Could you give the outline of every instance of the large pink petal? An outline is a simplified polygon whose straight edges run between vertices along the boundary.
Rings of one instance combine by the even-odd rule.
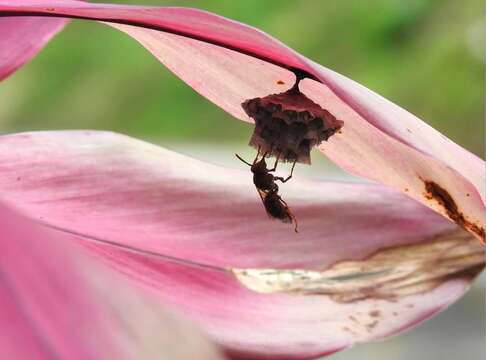
[[[272,358],[284,355],[291,359],[307,358],[339,350],[355,343],[378,339],[400,332],[428,318],[460,297],[484,263],[484,254],[479,243],[432,211],[400,194],[377,185],[315,182],[296,179],[282,187],[282,193],[299,220],[300,232],[296,235],[290,226],[267,219],[248,172],[223,168],[199,162],[147,143],[110,133],[80,131],[31,133],[0,137],[0,197],[45,225],[77,236],[81,244],[144,287],[154,289],[163,303],[168,303],[188,314],[233,355]]]
[[[12,15],[36,14],[46,16],[64,16],[109,21],[119,24],[113,25],[137,39],[174,72],[200,93],[236,117],[249,122],[240,105],[243,100],[282,91],[282,80],[286,89],[292,84],[293,73],[285,69],[298,69],[317,81],[305,80],[301,87],[302,91],[345,122],[343,132],[320,147],[331,159],[348,171],[383,183],[402,191],[454,221],[484,241],[485,166],[483,161],[451,141],[411,114],[369,90],[336,73],[310,61],[259,30],[203,11],[180,8],[155,8],[83,3],[74,1],[46,1],[24,0],[14,5],[0,1],[0,12]]]
[[[181,360],[199,359],[218,360],[217,352],[194,330],[194,326],[150,302],[151,297],[123,281],[110,270],[98,266],[81,254],[73,236],[45,228],[19,216],[0,204],[0,351],[3,359],[29,360],[54,358],[75,360],[98,359],[146,359],[167,358]],[[185,339],[184,345],[179,342],[181,336]]]
[[[78,267],[72,262],[72,245],[60,241],[59,236],[52,236],[53,232],[31,224],[27,221],[11,214],[4,206],[0,205],[0,315],[1,336],[0,340],[2,357],[10,359],[43,359],[55,356],[61,358],[78,359],[110,357],[117,355],[114,339],[109,335],[110,328],[94,303],[91,292],[81,278]]]

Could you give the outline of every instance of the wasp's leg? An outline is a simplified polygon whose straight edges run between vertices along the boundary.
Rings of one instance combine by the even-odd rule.
[[[273,149],[273,143],[270,148],[270,150],[268,150],[263,154],[262,159],[266,158],[271,156]]]
[[[293,174],[294,169],[296,162],[295,160],[292,166],[290,175],[288,177],[284,179],[281,177],[275,177],[275,180],[278,180],[282,182],[283,183],[284,183],[291,179]]]
[[[257,161],[260,154],[261,149],[261,145],[259,145],[257,153],[255,159],[254,159],[253,163],[254,165]]]
[[[268,172],[272,172],[276,170],[280,156],[280,153],[279,153],[276,158],[276,160],[273,168],[268,170]]]

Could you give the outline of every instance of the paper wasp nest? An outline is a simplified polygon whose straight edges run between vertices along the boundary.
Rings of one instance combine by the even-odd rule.
[[[343,122],[337,119],[329,112],[325,110],[301,93],[297,85],[285,92],[260,98],[249,99],[241,104],[246,114],[255,120],[255,129],[249,144],[256,148],[260,148],[261,153],[267,153],[274,156],[279,156],[280,161],[287,162],[295,162],[310,164],[310,150],[321,142],[326,141],[342,127]]]

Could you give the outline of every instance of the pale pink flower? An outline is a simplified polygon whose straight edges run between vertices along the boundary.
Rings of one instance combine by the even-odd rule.
[[[246,100],[288,90],[295,81],[295,73],[306,75],[299,90],[344,122],[342,130],[318,148],[337,164],[351,173],[388,185],[318,182],[296,179],[286,185],[286,196],[299,218],[301,232],[297,238],[286,225],[266,219],[247,172],[221,168],[184,157],[161,148],[117,134],[98,132],[51,132],[10,135],[0,138],[0,197],[48,228],[75,235],[75,241],[106,266],[117,269],[145,291],[153,291],[161,304],[184,312],[233,358],[307,359],[341,350],[357,343],[386,338],[412,327],[445,308],[463,294],[484,265],[484,252],[479,240],[484,240],[484,161],[455,144],[411,114],[360,85],[309,60],[257,29],[200,10],[180,8],[159,8],[96,4],[73,1],[0,1],[0,15],[14,16],[0,19],[0,77],[5,77],[32,57],[49,38],[63,26],[65,17],[99,20],[132,36],[191,87],[238,119],[252,123],[240,105]]]

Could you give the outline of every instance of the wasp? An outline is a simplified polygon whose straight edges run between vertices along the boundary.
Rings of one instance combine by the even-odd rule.
[[[296,162],[293,163],[290,175],[286,178],[275,176],[270,173],[275,171],[279,160],[279,156],[277,156],[273,169],[268,169],[265,159],[268,153],[264,153],[260,160],[259,158],[260,154],[260,147],[253,162],[254,163],[249,163],[237,154],[235,154],[237,158],[250,167],[253,174],[253,182],[259,194],[267,214],[272,218],[278,219],[285,223],[295,223],[294,231],[298,233],[298,225],[295,217],[287,204],[278,193],[280,191],[276,181],[280,181],[284,183],[291,179]]]

